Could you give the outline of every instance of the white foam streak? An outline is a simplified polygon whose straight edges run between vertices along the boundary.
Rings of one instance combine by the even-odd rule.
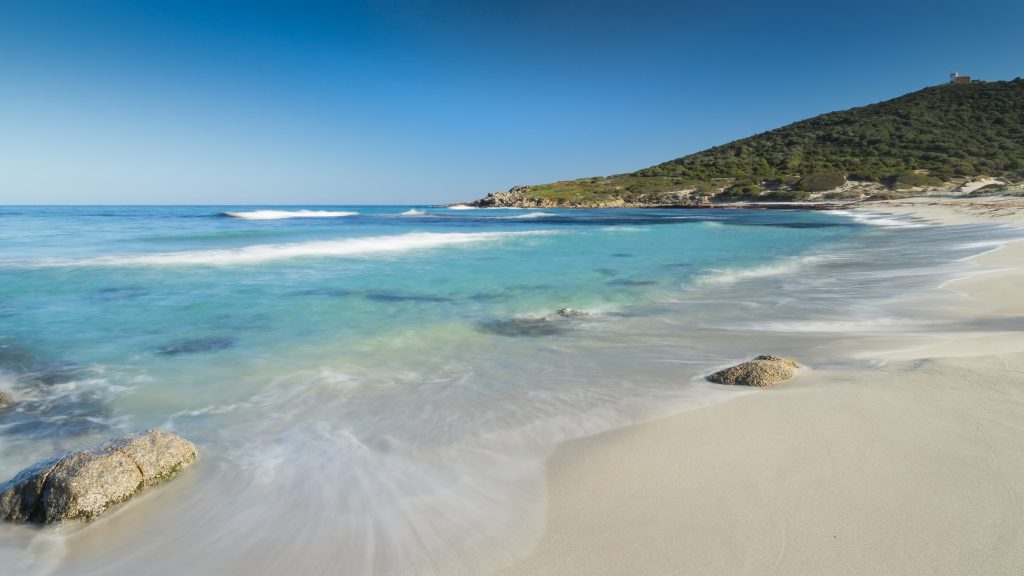
[[[224,215],[233,218],[251,220],[270,220],[300,218],[328,218],[345,217],[358,215],[358,212],[346,211],[301,210],[294,211],[272,210],[257,210],[255,211],[225,212]]]
[[[405,216],[418,216],[425,215],[428,213],[425,211],[415,209],[411,209],[401,213],[400,215]]]
[[[217,266],[253,264],[300,257],[359,257],[389,253],[400,253],[408,251],[495,241],[509,238],[553,234],[555,231],[525,231],[519,232],[444,233],[411,233],[388,236],[380,236],[284,244],[271,244],[250,246],[236,249],[205,250],[122,256],[103,257],[78,261],[42,264],[60,266],[75,265],[114,266],[211,265]]]

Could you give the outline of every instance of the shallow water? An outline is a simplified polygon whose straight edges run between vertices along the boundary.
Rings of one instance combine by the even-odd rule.
[[[544,502],[543,461],[558,442],[747,393],[702,383],[700,376],[719,366],[760,353],[791,354],[816,367],[849,362],[849,350],[880,335],[932,328],[937,316],[912,305],[950,278],[969,270],[963,261],[1019,233],[991,226],[927,226],[901,218],[813,212],[709,210],[480,210],[419,207],[201,207],[0,207],[0,384],[21,399],[18,410],[0,414],[0,478],[7,478],[41,457],[154,425],[174,430],[199,444],[202,462],[193,470],[90,526],[55,529],[0,527],[0,566],[4,573],[259,573],[438,574],[486,572],[525,550],[539,531]],[[562,306],[588,310],[590,318],[546,318]]]

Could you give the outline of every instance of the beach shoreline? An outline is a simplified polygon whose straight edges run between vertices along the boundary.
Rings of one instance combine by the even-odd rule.
[[[914,335],[859,356],[876,361],[875,368],[808,370],[775,388],[650,422],[563,443],[548,462],[548,505],[545,531],[531,554],[496,573],[501,575],[554,574],[1019,574],[1024,562],[1024,450],[1024,334],[1015,320],[1024,316],[1017,289],[1024,280],[1024,242],[1012,242],[970,260],[978,273],[948,282],[943,288],[958,294],[954,313],[997,328]],[[994,223],[1024,225],[1024,201],[1020,198],[922,198],[861,204],[859,211],[904,215],[942,224]]]

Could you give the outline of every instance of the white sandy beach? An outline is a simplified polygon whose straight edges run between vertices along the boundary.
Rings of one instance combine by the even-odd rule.
[[[774,388],[676,416],[563,444],[548,463],[549,500],[545,531],[532,554],[498,573],[503,575],[580,574],[829,574],[957,574],[1024,575],[1024,330],[1024,243],[1016,243],[974,259],[975,266],[996,270],[947,284],[946,288],[961,293],[954,315],[997,322],[1006,329],[921,334],[865,355],[884,362],[875,369],[831,371],[809,370]],[[944,223],[993,221],[1016,225],[1024,224],[1024,202],[1021,198],[947,199],[922,198],[870,205],[867,210],[905,213]]]

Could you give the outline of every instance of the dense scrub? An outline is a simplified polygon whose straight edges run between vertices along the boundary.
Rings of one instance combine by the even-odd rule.
[[[877,179],[914,170],[927,170],[947,176],[1014,175],[1024,170],[1024,78],[1011,81],[935,86],[880,103],[838,112],[829,113],[638,171],[633,176],[668,176],[699,180],[721,177],[744,177],[758,180],[807,175],[820,172],[856,173],[859,179]]]

